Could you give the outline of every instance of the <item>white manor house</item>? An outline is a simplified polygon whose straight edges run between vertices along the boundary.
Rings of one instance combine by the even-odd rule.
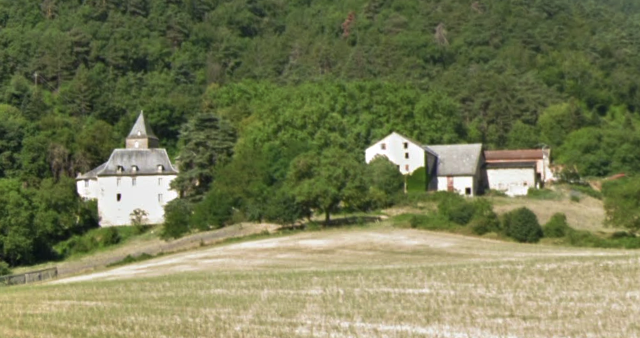
[[[166,203],[178,197],[178,193],[170,188],[171,181],[177,177],[178,170],[174,168],[165,149],[159,148],[159,141],[152,131],[141,112],[126,141],[126,148],[114,150],[107,162],[86,173],[78,175],[76,179],[78,194],[85,199],[93,199],[97,200],[100,223],[102,227],[113,226],[131,225],[134,210],[140,209],[147,214],[142,221],[149,224],[158,224],[164,222],[164,207]]]

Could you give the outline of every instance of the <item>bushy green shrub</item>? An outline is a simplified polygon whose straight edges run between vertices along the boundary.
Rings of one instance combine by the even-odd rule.
[[[452,193],[448,193],[445,195],[440,195],[440,201],[438,204],[438,213],[445,218],[450,221],[460,225],[465,225],[469,223],[473,217],[474,213],[474,205],[466,200],[465,198],[457,194]]]
[[[640,231],[640,200],[638,197],[640,194],[640,175],[633,177],[629,177],[608,181],[603,184],[604,204],[605,211],[607,216],[606,219],[607,224],[616,227],[623,227],[633,231]]]
[[[181,223],[187,220],[187,225],[183,226],[171,223],[170,225],[176,228],[176,230],[181,229],[180,231],[176,232],[177,236],[171,236],[177,238],[190,230],[191,226],[199,230],[208,230],[212,228],[220,228],[231,223],[235,207],[234,199],[228,194],[221,190],[212,189],[203,200],[192,208],[188,204],[176,205],[175,212],[181,213],[179,219]],[[191,214],[191,209],[194,212]]]
[[[555,213],[551,218],[543,227],[543,233],[545,237],[552,238],[560,238],[566,236],[573,229],[568,225],[566,215],[562,213]]]
[[[300,219],[307,215],[305,213],[306,209],[300,204],[296,202],[295,197],[289,194],[284,189],[280,189],[269,199],[268,199],[264,207],[264,216],[265,220],[285,225],[291,225],[295,223]]]
[[[558,192],[548,189],[540,189],[530,188],[527,194],[527,198],[535,199],[540,200],[558,200],[562,199],[562,194]]]
[[[77,254],[82,254],[91,252],[101,248],[112,246],[121,243],[131,236],[138,235],[140,230],[133,226],[123,226],[119,227],[110,227],[93,229],[82,235],[77,235],[73,236],[67,240],[59,243],[53,248],[59,257],[66,257]]]
[[[505,192],[504,192],[500,190],[491,189],[487,191],[486,191],[484,195],[490,197],[508,197]]]
[[[383,193],[388,198],[384,203],[388,203],[395,194],[402,191],[404,186],[404,177],[398,170],[396,166],[385,157],[377,157],[368,164],[366,171],[367,179],[369,186]],[[423,186],[422,191],[426,190]]]
[[[9,275],[10,275],[12,271],[10,269],[9,264],[5,262],[0,260],[0,276]]]
[[[108,227],[110,228],[106,228],[100,239],[98,239],[98,243],[103,247],[113,245],[120,243],[121,239],[120,234],[119,234],[117,229],[113,227]]]
[[[142,261],[154,258],[154,256],[147,253],[143,253],[137,256],[128,255],[124,258],[123,259],[113,263],[107,265],[107,267],[110,267],[124,265]]]
[[[611,239],[632,238],[634,238],[637,237],[633,234],[629,232],[625,231],[617,231],[613,233],[610,236]]]
[[[391,222],[398,227],[408,227],[425,230],[445,230],[447,231],[456,229],[458,226],[450,222],[446,219],[436,213],[429,213],[425,214],[402,214],[391,218]]]
[[[165,239],[174,238],[178,238],[189,232],[191,228],[190,224],[192,215],[192,207],[190,203],[183,199],[175,199],[167,204],[165,207],[165,220],[162,232],[161,237]]]
[[[483,199],[478,199],[473,202],[473,208],[474,212],[473,217],[469,225],[474,233],[479,235],[483,235],[490,232],[500,232],[500,223],[497,214],[493,210],[493,206],[490,201]]]
[[[503,218],[503,227],[506,235],[520,242],[531,243],[538,242],[543,236],[543,232],[536,215],[532,211],[525,207],[522,207],[505,214]]]
[[[605,239],[599,237],[588,231],[571,231],[567,233],[566,238],[567,243],[573,246],[586,247],[608,247]]]

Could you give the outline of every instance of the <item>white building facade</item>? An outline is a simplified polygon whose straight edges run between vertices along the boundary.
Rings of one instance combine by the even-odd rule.
[[[536,189],[539,183],[537,179],[535,162],[524,162],[520,163],[487,163],[486,167],[487,179],[490,189],[501,191],[507,195],[512,197],[517,196],[522,196],[527,195],[529,189]]]
[[[396,165],[403,175],[410,175],[417,169],[425,167],[426,160],[428,155],[427,151],[418,143],[400,134],[394,132],[378,141],[365,150],[365,157],[366,163],[369,163],[378,156],[383,156]]]
[[[134,211],[139,210],[145,214],[141,221],[147,224],[158,224],[164,222],[164,205],[170,201],[178,197],[178,193],[170,188],[171,181],[177,177],[178,171],[173,166],[165,149],[158,148],[159,142],[141,113],[126,141],[126,149],[115,149],[107,162],[84,174],[80,174],[76,179],[78,194],[85,199],[97,199],[101,227],[131,225]]]

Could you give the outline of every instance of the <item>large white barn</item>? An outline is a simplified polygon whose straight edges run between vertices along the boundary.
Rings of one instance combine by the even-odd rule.
[[[164,204],[178,197],[178,193],[170,188],[171,181],[176,178],[178,171],[172,164],[165,149],[158,148],[159,142],[141,113],[126,140],[126,147],[122,149],[115,149],[107,162],[88,172],[80,175],[76,178],[78,194],[85,199],[97,199],[101,227],[112,226],[130,225],[134,210],[140,209],[147,214],[142,221],[149,224],[156,224],[164,222]]]

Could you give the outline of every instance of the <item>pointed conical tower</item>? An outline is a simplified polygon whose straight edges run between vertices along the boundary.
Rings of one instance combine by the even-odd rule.
[[[156,148],[159,146],[159,142],[158,138],[154,135],[149,125],[146,121],[144,117],[142,110],[130,133],[126,139],[126,149],[145,149]]]

